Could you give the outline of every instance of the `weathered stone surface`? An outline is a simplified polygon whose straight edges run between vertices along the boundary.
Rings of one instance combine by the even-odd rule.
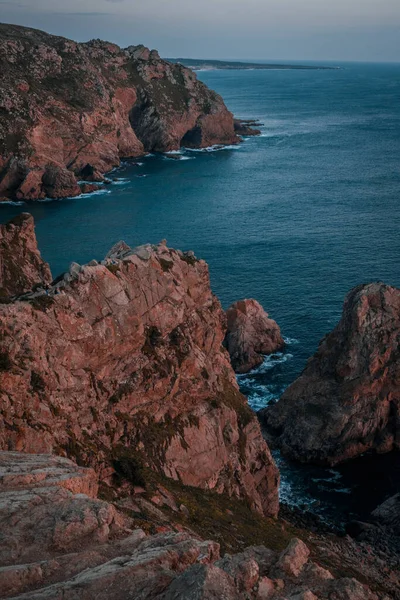
[[[285,573],[294,577],[298,577],[309,558],[310,552],[307,546],[299,539],[293,539],[288,547],[281,555],[278,562],[278,567],[284,571]]]
[[[14,296],[30,290],[37,284],[45,285],[51,282],[52,278],[49,266],[41,257],[36,240],[33,217],[27,213],[23,213],[6,224],[0,226],[0,297]]]
[[[147,152],[176,150],[183,144],[197,147],[238,142],[232,114],[228,111],[220,96],[206,87],[189,68],[163,61],[157,53],[140,46],[132,46],[124,50],[113,44],[96,40],[81,44],[35,30],[8,24],[0,25],[0,108],[2,116],[0,124],[0,196],[31,200],[48,196],[54,198],[80,194],[77,178],[95,182],[102,181],[104,173],[119,165],[121,157],[135,157]]]
[[[23,564],[36,561],[39,555],[42,559],[47,559],[55,553],[73,550],[85,543],[91,542],[102,543],[108,538],[110,527],[116,522],[116,513],[113,507],[97,499],[97,477],[92,470],[78,467],[66,459],[44,455],[25,455],[18,453],[0,452],[0,529],[1,533],[0,556],[0,564],[5,565]],[[33,577],[32,573],[29,569],[28,578]]]
[[[246,373],[263,362],[263,355],[270,354],[282,349],[284,345],[284,341],[281,335],[280,329],[276,322],[270,318],[259,303],[253,299],[245,299],[234,303],[227,311],[227,331],[224,343],[230,355],[233,368],[237,373]]]
[[[0,452],[0,597],[21,600],[159,600],[279,600],[295,599],[310,600],[316,597],[322,600],[377,600],[377,596],[354,579],[335,579],[325,576],[325,569],[309,561],[307,547],[298,540],[293,540],[286,551],[280,555],[262,546],[248,548],[241,553],[220,559],[219,545],[211,541],[202,541],[189,532],[171,532],[166,524],[162,533],[147,536],[141,529],[132,529],[133,521],[120,513],[110,504],[96,498],[97,480],[93,471],[78,466],[66,459],[49,455],[30,455],[13,452]],[[282,557],[293,562],[293,569],[282,569]],[[305,563],[298,572],[300,554]]]
[[[166,593],[162,596],[163,600],[178,600],[184,598],[188,600],[216,600],[220,599],[229,600],[242,600],[243,596],[238,591],[235,587],[233,579],[226,573],[214,565],[196,565],[187,570],[170,585]]]
[[[46,194],[45,188],[43,184],[43,180],[44,170],[40,169],[31,169],[28,173],[22,182],[19,186],[16,192],[16,198],[19,200],[32,200],[41,199],[45,198]]]
[[[26,455],[15,452],[0,452],[0,597],[86,599],[101,598],[106,600],[133,598],[156,598],[178,574],[195,562],[206,563],[219,558],[219,548],[217,544],[196,539],[185,533],[167,532],[147,538],[142,530],[128,530],[126,518],[119,514],[111,504],[97,499],[97,477],[92,470],[79,467],[67,459],[46,455]]]
[[[42,177],[43,186],[46,192],[46,195],[50,198],[72,197],[80,195],[81,190],[76,180],[74,173],[73,173],[65,168],[52,164],[48,164]]]
[[[260,415],[269,439],[274,439],[286,454],[299,460],[332,465],[359,455],[368,450],[387,452],[400,447],[400,360],[399,347],[400,325],[400,290],[381,283],[372,283],[354,288],[345,300],[342,318],[336,328],[323,339],[316,354],[309,361],[303,373],[286,391],[278,403],[262,411]]]
[[[219,302],[211,293],[207,263],[169,249],[164,243],[133,250],[121,243],[114,247],[104,264],[81,266],[76,263],[44,293],[36,292],[8,305],[0,305],[0,352],[4,359],[0,375],[0,449],[30,452],[55,452],[80,459],[80,464],[95,467],[104,482],[112,483],[113,466],[121,473],[140,485],[140,467],[144,465],[183,483],[246,499],[254,509],[267,515],[276,515],[278,511],[278,473],[268,448],[261,435],[258,422],[238,388],[226,351],[221,348],[225,326],[225,318]]]

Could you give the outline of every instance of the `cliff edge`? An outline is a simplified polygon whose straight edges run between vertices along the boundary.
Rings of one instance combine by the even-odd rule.
[[[163,243],[156,246],[147,245],[134,249],[121,242],[113,247],[101,265],[95,260],[84,266],[73,263],[68,271],[48,287],[20,296],[11,303],[0,305],[0,449],[30,452],[51,452],[75,458],[80,464],[95,468],[103,482],[110,483],[116,468],[130,474],[131,479],[140,481],[139,470],[144,466],[187,485],[213,490],[247,500],[254,510],[267,515],[276,515],[278,511],[278,472],[266,443],[262,438],[258,421],[239,392],[228,354],[222,346],[225,333],[225,316],[220,304],[211,291],[207,264],[192,254],[170,249]]]
[[[114,44],[97,40],[79,43],[32,29],[0,23],[0,68],[2,75],[0,85],[0,196],[28,200],[74,196],[81,193],[79,180],[101,181],[103,174],[120,164],[120,159],[155,151],[164,152],[178,149],[182,145],[189,147],[205,147],[215,144],[237,143],[240,138],[236,135],[233,116],[227,109],[221,97],[198,80],[194,72],[179,64],[173,64],[161,59],[155,50],[150,50],[141,45],[122,49]]]

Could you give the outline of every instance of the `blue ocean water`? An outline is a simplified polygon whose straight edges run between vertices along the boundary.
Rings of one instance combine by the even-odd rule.
[[[168,239],[169,246],[191,250],[209,262],[212,286],[225,307],[238,298],[256,297],[280,325],[289,342],[285,353],[270,357],[258,371],[239,379],[253,409],[259,409],[278,396],[302,369],[307,358],[314,352],[322,336],[333,328],[339,318],[344,297],[353,285],[377,279],[400,287],[400,64],[343,64],[339,70],[291,71],[199,71],[198,77],[221,94],[237,117],[262,119],[262,136],[248,139],[238,147],[199,152],[187,151],[167,156],[155,155],[124,163],[112,176],[120,179],[100,193],[80,198],[18,206],[0,205],[1,222],[25,210],[34,214],[41,253],[50,263],[54,276],[66,269],[72,260],[83,263],[93,258],[102,258],[112,244],[121,239],[132,245]],[[337,469],[330,474],[289,465],[278,456],[283,476],[282,497],[289,502],[323,503],[320,512],[349,511],[349,490],[346,475]],[[378,475],[377,494],[384,486]],[[329,483],[314,482],[322,477]]]

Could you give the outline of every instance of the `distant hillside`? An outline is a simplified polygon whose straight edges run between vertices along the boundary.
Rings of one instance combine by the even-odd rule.
[[[265,70],[284,69],[307,70],[327,70],[336,69],[340,67],[317,66],[284,64],[276,64],[272,63],[266,64],[231,61],[212,60],[185,58],[168,58],[164,60],[174,63],[179,63],[194,70],[206,69],[207,70],[221,69],[242,70]]]

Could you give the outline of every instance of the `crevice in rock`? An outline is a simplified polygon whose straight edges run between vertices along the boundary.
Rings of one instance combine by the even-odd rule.
[[[181,147],[196,148],[200,147],[202,142],[202,130],[200,126],[196,124],[196,126],[186,132],[186,133],[181,140],[180,145]]]
[[[154,149],[155,143],[154,135],[157,129],[155,126],[156,120],[153,119],[155,110],[148,96],[142,91],[138,95],[137,100],[129,114],[129,120],[132,128],[139,141],[143,144],[145,152],[149,152]]]

